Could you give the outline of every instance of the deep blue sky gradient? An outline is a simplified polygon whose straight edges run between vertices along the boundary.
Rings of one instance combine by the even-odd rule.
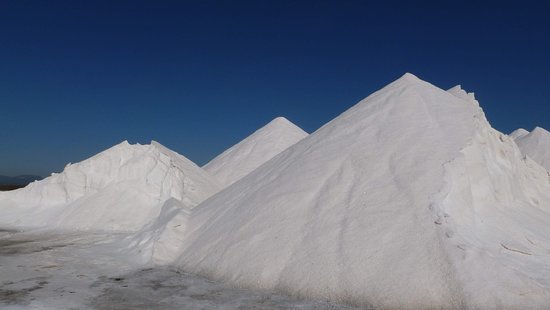
[[[153,138],[199,164],[203,164],[275,117],[283,115],[308,132],[313,131],[371,93],[408,71],[444,89],[460,84],[469,91],[474,91],[492,125],[505,133],[517,128],[550,127],[550,6],[547,1],[506,4],[501,2],[463,1],[202,1],[16,1],[0,1],[0,175],[35,174],[43,175],[62,170],[66,162],[77,162],[126,139],[133,143],[147,143]]]

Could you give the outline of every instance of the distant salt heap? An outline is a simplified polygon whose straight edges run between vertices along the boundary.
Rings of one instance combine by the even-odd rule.
[[[540,127],[536,127],[531,133],[526,130],[521,128],[515,131],[510,135],[515,141],[522,152],[524,154],[528,156],[536,162],[543,166],[546,170],[550,171],[550,132]]]
[[[150,145],[132,145],[125,141],[111,148],[77,164],[69,164],[62,173],[53,175],[41,181],[35,182],[22,189],[0,195],[1,224],[20,227],[54,227],[75,229],[114,230],[134,231],[141,228],[152,219],[159,215],[162,206],[167,199],[176,199],[182,207],[191,208],[218,191],[222,187],[214,178],[186,158],[153,141]]]
[[[307,133],[283,117],[278,117],[237,144],[228,149],[208,163],[203,168],[217,178],[220,182],[226,186],[230,185],[255,169],[273,157],[304,138],[308,135]]]
[[[365,99],[315,132],[276,156],[229,187],[194,208],[187,219],[186,228],[180,232],[178,265],[187,271],[205,274],[244,286],[283,290],[291,293],[383,308],[479,308],[483,309],[545,307],[550,303],[550,224],[550,185],[546,171],[532,160],[524,159],[513,140],[491,128],[474,98],[456,89],[446,92],[410,74],[406,75]]]
[[[522,128],[518,128],[520,129],[517,129],[509,135],[514,140],[524,136],[530,133],[526,130]]]

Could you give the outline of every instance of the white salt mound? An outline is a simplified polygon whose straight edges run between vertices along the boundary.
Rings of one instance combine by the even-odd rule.
[[[307,136],[308,134],[282,116],[273,120],[240,142],[228,149],[208,163],[202,167],[216,178],[227,187],[249,173],[273,157]]]
[[[309,136],[279,154],[229,187],[194,208],[185,218],[185,229],[180,232],[178,265],[188,271],[205,274],[243,286],[283,290],[296,294],[383,308],[522,308],[545,307],[550,303],[550,224],[550,184],[546,171],[536,163],[523,157],[513,140],[491,128],[474,98],[455,91],[446,92],[410,74],[406,75],[365,99]]]
[[[536,162],[543,166],[546,170],[550,171],[550,132],[540,127],[536,127],[531,133],[525,131],[526,133],[520,135],[516,135],[515,141],[522,152],[524,154],[528,156]],[[511,134],[517,133],[520,129]]]
[[[0,196],[1,224],[5,226],[30,227],[53,227],[73,229],[110,230],[133,231],[139,229],[158,215],[165,201],[172,198],[187,208],[193,207],[219,190],[221,186],[214,178],[186,158],[153,141],[150,145],[132,145],[125,141],[80,163],[67,165],[62,173],[53,175],[43,180],[32,183],[22,189],[4,193]]]

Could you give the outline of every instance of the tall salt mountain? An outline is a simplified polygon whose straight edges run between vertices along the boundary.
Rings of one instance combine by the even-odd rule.
[[[512,139],[492,129],[474,98],[459,88],[444,91],[410,74],[406,75],[371,95],[318,130],[276,156],[235,183],[194,208],[188,217],[177,243],[164,243],[180,253],[175,263],[185,270],[203,274],[244,286],[283,290],[295,294],[325,298],[360,305],[399,309],[442,308],[527,308],[546,307],[550,302],[550,186],[547,173],[540,165],[523,156]]]
[[[25,188],[10,192],[0,193],[0,208],[2,215],[0,222],[3,226],[32,227],[54,227],[78,229],[136,231],[154,218],[158,216],[166,200],[176,200],[180,208],[191,208],[218,191],[222,187],[214,178],[186,158],[153,141],[150,145],[130,144],[125,141],[79,163],[67,165],[62,173],[53,175],[43,180],[32,183]]]
[[[536,127],[531,133],[526,130],[521,128],[513,132],[510,136],[515,139],[516,142],[522,153],[526,155],[550,171],[550,132],[540,127]]]
[[[307,133],[283,117],[278,117],[273,120],[240,142],[228,149],[208,163],[202,167],[218,179],[223,185],[228,186],[235,182],[287,148],[301,140],[308,135]]]

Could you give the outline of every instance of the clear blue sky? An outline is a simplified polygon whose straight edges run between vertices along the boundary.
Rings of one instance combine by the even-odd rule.
[[[67,162],[77,162],[123,140],[147,144],[153,138],[201,165],[278,115],[285,116],[308,132],[313,131],[363,98],[406,72],[410,72],[444,89],[460,83],[469,91],[474,91],[493,126],[506,133],[518,127],[550,126],[550,6],[547,1],[532,2],[518,1],[512,5],[499,2],[465,1],[260,1],[35,1],[15,0],[0,2],[0,175],[37,174],[45,176],[64,167]]]

